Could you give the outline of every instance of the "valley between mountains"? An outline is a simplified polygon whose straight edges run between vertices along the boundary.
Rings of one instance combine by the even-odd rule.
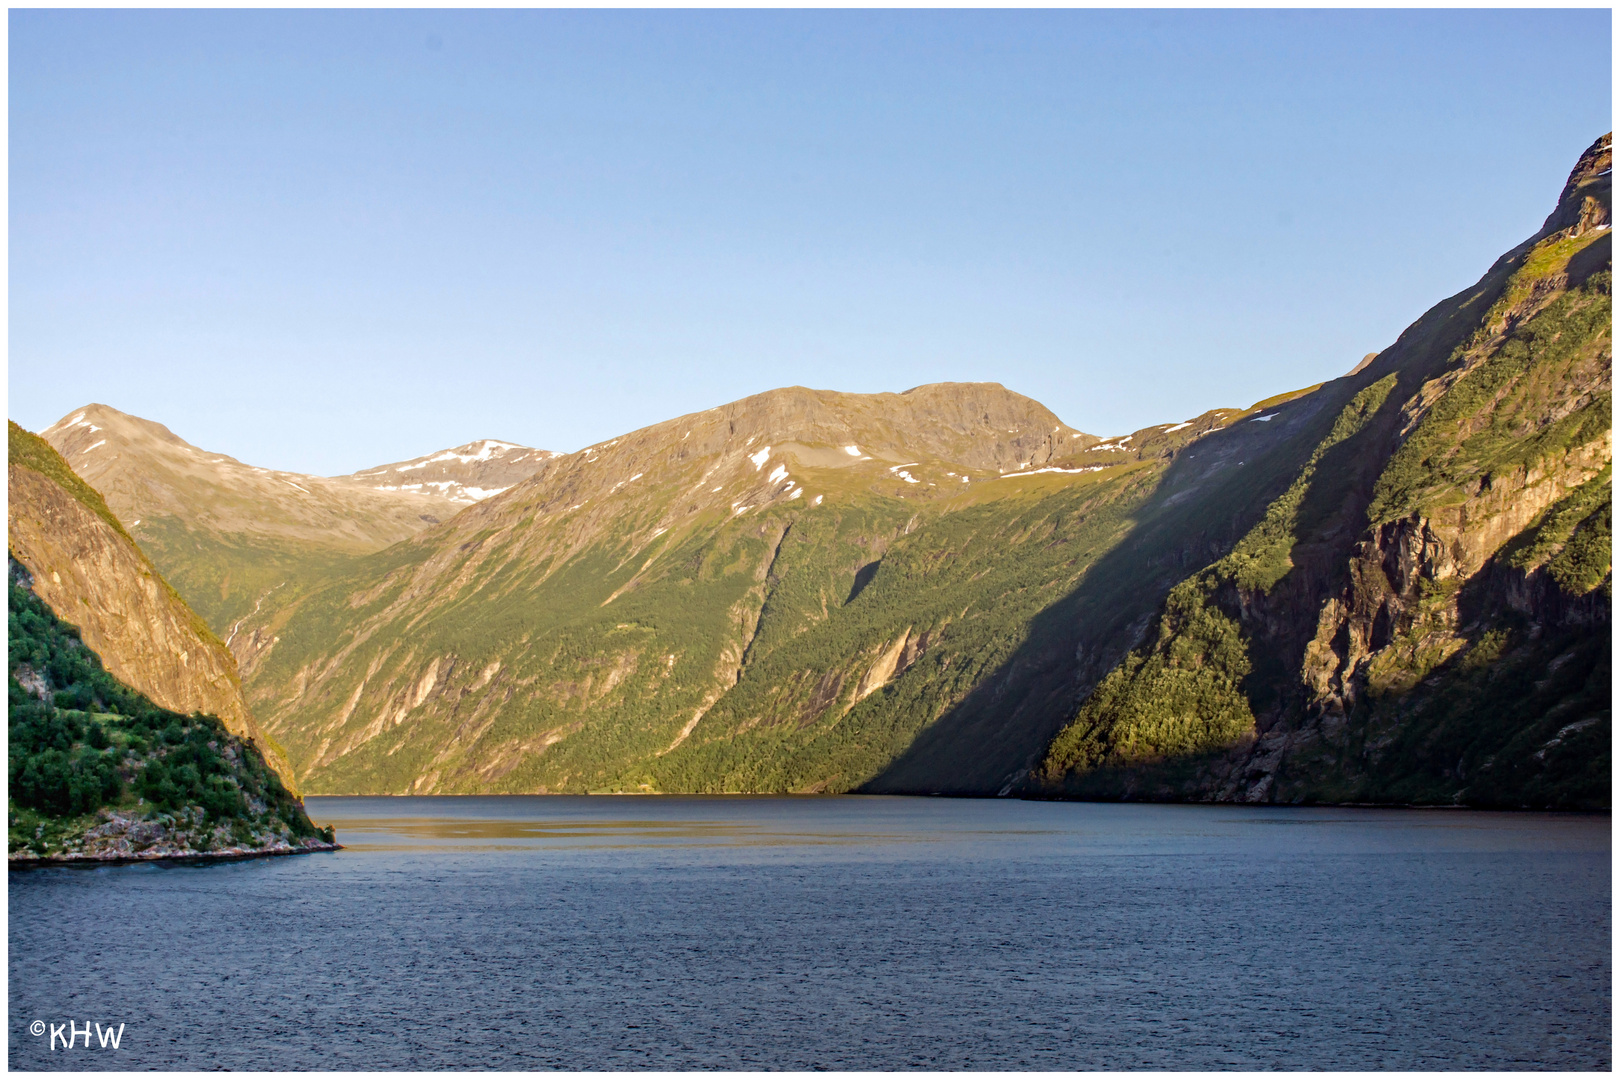
[[[231,655],[251,717],[305,793],[876,792],[1191,800],[1609,807],[1612,380],[1610,137],[1583,154],[1542,229],[1341,379],[1107,439],[1078,432],[1037,402],[992,383],[925,385],[900,394],[861,395],[788,387],[664,422],[564,455],[489,440],[332,479],[275,472],[192,446],[161,425],[94,404],[41,432]]]

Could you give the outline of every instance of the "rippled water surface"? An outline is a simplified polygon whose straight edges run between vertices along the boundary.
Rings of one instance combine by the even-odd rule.
[[[345,852],[221,864],[38,869],[10,873],[10,1063],[13,1068],[976,1068],[1608,1068],[1612,1059],[1610,818],[1478,813],[1074,804],[901,798],[509,798],[310,798],[312,817],[336,824]],[[119,1048],[51,1045],[51,1025],[124,1025]]]

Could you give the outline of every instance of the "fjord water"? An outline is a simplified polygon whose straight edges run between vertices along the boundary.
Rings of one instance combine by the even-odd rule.
[[[336,824],[344,852],[219,864],[37,869],[10,873],[10,1067],[17,1068],[575,1068],[1077,1069],[1082,1068],[1609,1068],[1611,1059],[1611,823],[1608,816],[1096,804],[868,797],[309,798],[311,817]],[[119,1049],[50,1046],[49,1025],[125,1025]]]

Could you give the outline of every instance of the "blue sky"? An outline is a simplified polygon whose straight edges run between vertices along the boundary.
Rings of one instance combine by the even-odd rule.
[[[263,465],[332,475],[487,436],[563,451],[784,384],[872,393],[943,380],[994,380],[1038,399],[1079,429],[1111,435],[1339,376],[1540,226],[1578,154],[1610,126],[1610,11],[465,12],[11,11],[9,416],[35,431],[90,400],[159,420],[194,443]]]

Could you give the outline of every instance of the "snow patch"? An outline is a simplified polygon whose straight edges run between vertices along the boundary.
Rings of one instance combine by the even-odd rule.
[[[844,452],[850,456],[855,457],[861,456],[861,451],[858,445],[851,444],[843,447]]]
[[[1090,466],[1070,469],[1055,467],[1045,467],[1024,472],[1017,472],[1003,475],[996,478],[1018,478],[1048,473],[1079,474],[1100,471],[1109,467],[1105,466]],[[968,479],[964,477],[964,483]]]
[[[749,456],[749,460],[754,464],[756,471],[759,471],[767,461],[770,455],[771,447],[766,445],[761,451]]]
[[[785,464],[778,464],[767,477],[768,482],[775,483],[786,478],[788,474]]]
[[[1182,430],[1192,425],[1192,421],[1187,421],[1165,428],[1165,434],[1171,433]]]
[[[811,502],[811,506],[818,506],[822,504],[824,496],[818,494]]]
[[[803,489],[801,488],[795,490],[788,496],[789,500],[798,499],[803,495]]]
[[[1251,418],[1251,422],[1268,422],[1276,417],[1278,414],[1275,413],[1267,415]]]
[[[105,444],[106,440],[101,440],[88,447],[80,453],[88,454],[91,451]]]
[[[311,494],[309,491],[294,483],[280,478],[276,478],[281,480],[281,482],[285,483],[307,494]]]

